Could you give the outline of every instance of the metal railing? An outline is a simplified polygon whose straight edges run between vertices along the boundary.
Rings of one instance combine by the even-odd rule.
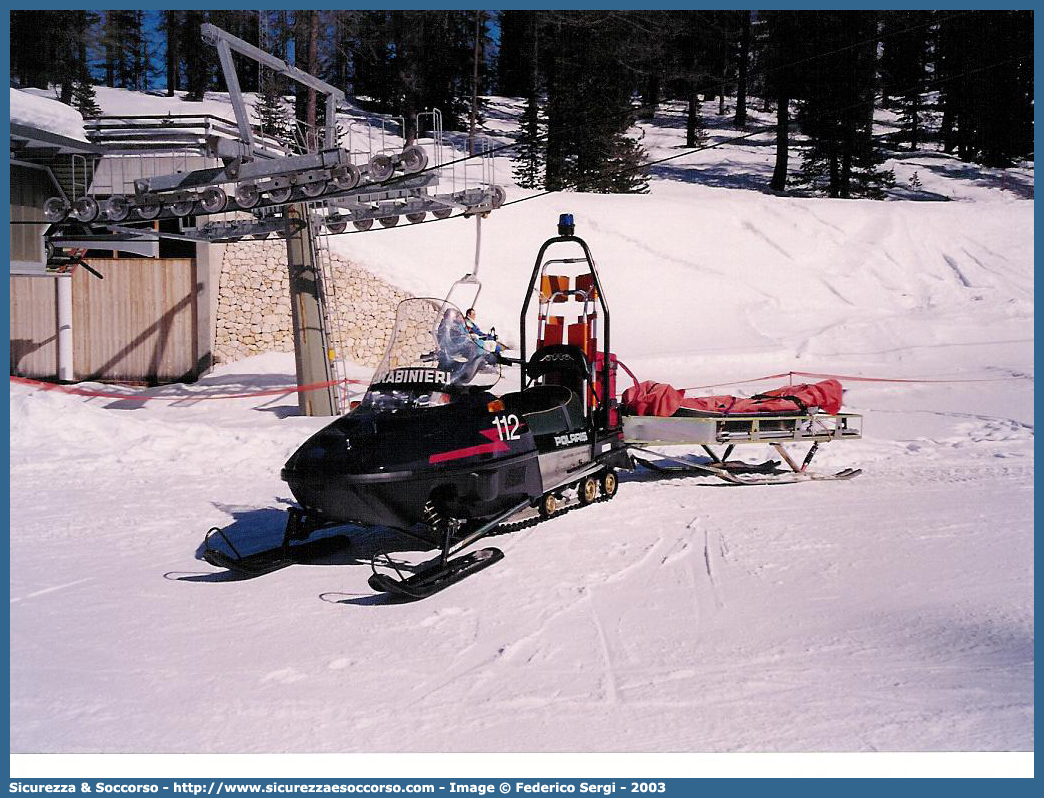
[[[120,149],[155,149],[166,146],[191,148],[204,146],[209,135],[238,141],[239,133],[236,122],[210,114],[168,114],[146,115],[108,115],[84,119],[85,132],[90,142]],[[259,147],[271,151],[273,155],[286,155],[292,151],[285,142],[263,132],[259,125],[254,125],[256,143]]]

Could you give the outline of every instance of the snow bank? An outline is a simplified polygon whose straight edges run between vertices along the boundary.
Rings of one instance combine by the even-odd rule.
[[[570,211],[596,259],[612,315],[613,348],[627,363],[650,360],[640,377],[696,385],[779,371],[898,372],[892,376],[956,374],[997,359],[978,345],[987,340],[1029,341],[1033,315],[1033,203],[1025,201],[925,203],[783,198],[752,192],[664,182],[646,196],[555,194],[501,209],[482,222],[481,295],[477,308],[482,322],[517,340],[518,314],[538,247],[556,232],[557,214]],[[444,297],[452,282],[474,268],[475,220],[455,220],[330,238],[331,246],[343,255],[414,293]],[[903,353],[882,368],[881,351]],[[958,356],[939,360],[938,353],[965,346]]]
[[[84,132],[83,116],[74,108],[58,101],[42,95],[10,88],[10,122],[36,128],[80,141],[87,141]]]

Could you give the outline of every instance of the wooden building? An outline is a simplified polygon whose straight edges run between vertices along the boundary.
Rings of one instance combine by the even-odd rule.
[[[194,380],[211,367],[217,290],[223,247],[163,239],[158,242],[114,244],[119,250],[88,250],[85,260],[100,277],[79,266],[64,274],[48,266],[44,237],[43,207],[47,197],[64,196],[72,200],[88,191],[94,179],[112,180],[113,166],[105,160],[114,157],[103,142],[78,140],[27,125],[11,123],[11,157],[10,352],[11,374],[39,379],[102,380],[154,383]]]

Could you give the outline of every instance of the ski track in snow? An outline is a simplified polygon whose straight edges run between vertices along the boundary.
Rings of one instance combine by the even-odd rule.
[[[728,160],[731,174],[754,181],[771,173],[771,146],[699,152],[673,163],[675,180],[652,178],[649,196],[555,195],[493,213],[483,224],[483,320],[512,331],[533,255],[561,212],[573,212],[596,258],[613,317],[613,348],[641,378],[696,386],[791,370],[879,376],[1004,380],[964,384],[845,384],[845,408],[864,414],[865,438],[822,447],[813,465],[823,471],[863,467],[857,480],[758,487],[726,485],[704,477],[664,477],[642,470],[623,476],[617,498],[494,539],[505,560],[422,603],[402,604],[372,596],[368,555],[380,547],[414,563],[432,556],[408,538],[357,531],[352,546],[319,564],[294,566],[256,579],[229,580],[198,558],[203,534],[217,525],[255,549],[279,540],[290,493],[278,474],[283,461],[326,420],[295,417],[292,397],[175,403],[92,400],[11,386],[11,748],[12,752],[749,751],[1033,750],[1033,446],[1033,202],[920,166],[925,190],[957,202],[872,202],[778,197],[700,184],[702,171]],[[471,267],[472,227],[459,221],[333,239],[354,261],[419,294],[438,294]],[[222,367],[185,392],[259,389],[294,382],[293,356],[272,354]],[[674,154],[684,130],[643,124],[651,157]],[[99,99],[114,113],[135,108],[128,93],[99,88]],[[746,395],[775,386],[758,383],[709,389]],[[761,461],[770,450],[739,446],[734,456]],[[898,178],[906,181],[917,164],[892,161]],[[510,123],[518,102],[493,99]],[[208,93],[207,108],[220,113],[228,101]],[[498,176],[510,174],[510,160],[498,157]],[[944,170],[953,159],[925,153]]]

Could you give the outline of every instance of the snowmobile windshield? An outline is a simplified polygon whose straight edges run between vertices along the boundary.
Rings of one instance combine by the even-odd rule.
[[[400,303],[397,308],[395,322],[387,348],[361,405],[382,412],[414,407],[430,407],[447,404],[463,394],[470,387],[489,388],[500,379],[500,371],[495,346],[472,335],[466,327],[464,314],[454,305],[443,300],[428,298],[411,298]]]

